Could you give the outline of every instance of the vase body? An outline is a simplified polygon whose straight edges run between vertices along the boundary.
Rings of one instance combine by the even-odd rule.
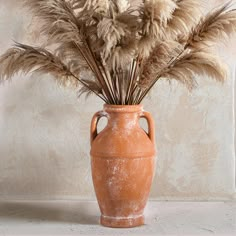
[[[94,187],[101,213],[100,223],[105,226],[112,227],[134,227],[144,224],[144,218],[143,213],[149,194],[154,174],[155,162],[155,140],[154,123],[150,114],[146,112],[144,112],[141,105],[104,105],[103,111],[97,112],[94,116],[91,123],[91,161],[92,175]],[[103,116],[107,117],[108,122],[106,127],[98,134],[97,131],[97,124],[99,120]],[[139,118],[146,118],[149,127],[147,133],[139,126]]]

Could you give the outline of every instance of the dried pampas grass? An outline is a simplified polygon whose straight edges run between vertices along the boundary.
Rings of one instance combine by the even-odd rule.
[[[197,84],[195,80],[196,73],[198,75],[206,75],[218,81],[223,82],[227,77],[227,70],[226,68],[220,61],[217,57],[210,54],[206,52],[190,52],[176,61],[170,66],[166,69],[166,70],[162,75],[163,78],[170,79],[174,79],[186,85],[190,90],[194,88]]]
[[[235,33],[236,27],[236,10],[234,9],[229,10],[231,9],[228,8],[232,5],[228,3],[214,10],[213,12],[209,13],[204,17],[202,17],[196,27],[193,28],[192,31],[189,36],[188,41],[188,45],[194,48],[198,48],[211,46],[216,43],[218,42],[219,38],[224,42],[229,39],[232,33]]]
[[[139,104],[149,92],[157,81],[161,79],[176,80],[187,86],[190,90],[196,87],[195,75],[205,75],[222,82],[227,78],[227,69],[217,56],[213,54],[212,45],[218,42],[224,42],[236,31],[236,13],[230,2],[219,7],[204,15],[201,2],[197,0],[88,0],[52,0],[48,1],[40,0],[24,0],[24,4],[41,23],[41,33],[48,38],[43,48],[30,46],[18,43],[0,57],[0,77],[2,81],[9,79],[21,71],[25,73],[31,72],[50,73],[61,84],[77,87],[80,95],[96,94],[107,104]]]
[[[201,1],[197,0],[175,0],[176,6],[176,7],[172,15],[171,19],[168,20],[167,25],[168,23],[167,31],[167,35],[172,38],[177,39],[181,36],[182,37],[187,36],[188,34],[197,23],[202,15],[202,10]]]
[[[81,22],[77,19],[70,1],[60,0],[52,0],[48,1],[40,0],[23,0],[24,4],[32,13],[36,17],[42,22],[40,30],[42,34],[47,35],[48,39],[48,44],[63,41],[70,41],[72,39],[78,43],[82,43],[81,41],[83,36],[82,33],[82,27]]]
[[[16,74],[20,71],[24,73],[35,72],[49,73],[53,75],[59,83],[64,85],[69,84],[74,86],[78,86],[78,80],[71,72],[70,68],[71,64],[69,62],[68,66],[63,63],[60,58],[52,54],[48,51],[44,49],[40,48],[36,48],[21,44],[16,44],[14,48],[9,49],[6,53],[1,56],[0,65],[1,75],[1,79],[5,79],[10,78]]]
[[[143,33],[152,37],[157,38],[163,38],[165,28],[166,28],[167,23],[172,17],[172,15],[177,6],[175,2],[171,0],[146,0],[145,2],[144,0],[144,5],[142,17],[143,23]]]
[[[180,53],[182,49],[182,45],[175,41],[168,40],[170,41],[161,41],[153,48],[152,52],[149,57],[145,60],[143,67],[143,72],[139,81],[139,84],[142,89],[147,89],[156,77],[170,61],[174,58]]]

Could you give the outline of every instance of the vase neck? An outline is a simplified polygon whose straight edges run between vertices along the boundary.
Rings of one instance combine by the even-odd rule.
[[[131,128],[138,125],[139,118],[139,114],[137,113],[108,113],[108,126],[120,128],[130,129]]]
[[[106,105],[104,106],[104,110],[108,115],[108,126],[113,128],[116,127],[122,129],[131,129],[131,128],[136,126],[139,125],[139,121],[140,115],[142,112],[142,107],[141,105],[129,106],[123,105],[125,106],[118,106]]]

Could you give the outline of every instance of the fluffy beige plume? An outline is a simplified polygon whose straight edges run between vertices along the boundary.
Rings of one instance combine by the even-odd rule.
[[[118,10],[119,13],[122,13],[126,11],[130,8],[130,4],[128,0],[116,0],[116,3]]]
[[[169,79],[175,79],[187,85],[191,90],[195,85],[194,75],[199,74],[206,74],[220,81],[226,79],[226,71],[223,64],[210,51],[209,47],[218,40],[225,40],[236,30],[236,9],[231,10],[229,3],[213,11],[201,18],[201,1],[195,0],[59,0],[23,0],[27,6],[42,24],[41,31],[43,35],[48,37],[46,47],[52,44],[55,49],[53,54],[44,49],[18,44],[0,57],[1,79],[9,78],[21,70],[26,73],[32,71],[51,73],[61,83],[67,82],[76,84],[80,81],[83,87],[79,92],[89,94],[91,90],[105,102],[111,104],[139,104],[157,81],[162,77]],[[77,77],[88,70],[92,76]]]
[[[169,37],[177,39],[179,36],[184,37],[186,37],[194,26],[198,23],[202,14],[201,10],[202,10],[201,2],[198,0],[175,0],[177,6],[174,11],[172,17],[168,22],[168,27],[166,28],[167,32],[167,34]]]
[[[16,74],[21,71],[24,73],[35,72],[48,73],[54,76],[55,79],[61,84],[67,86],[78,86],[78,80],[71,74],[69,67],[72,65],[66,65],[62,62],[60,58],[54,55],[48,51],[44,49],[40,48],[34,48],[26,45],[20,44],[16,44],[16,46],[10,49],[4,54],[0,58],[0,77],[2,80],[6,80],[12,77]]]
[[[204,17],[201,18],[200,22],[193,30],[189,36],[189,38],[187,44],[197,49],[203,47],[210,46],[215,43],[220,39],[223,41],[227,40],[231,35],[231,34],[236,32],[236,9],[230,10],[229,9],[231,5],[230,2],[226,4],[209,13]]]
[[[166,27],[167,23],[172,17],[172,15],[177,6],[175,2],[172,0],[145,0],[144,2],[143,15],[143,33],[146,35],[150,35],[151,37],[158,38],[162,38],[164,34],[165,36],[164,28]]]
[[[91,12],[92,11],[96,13],[100,13],[103,14],[108,12],[109,8],[109,0],[81,0],[83,1],[78,1],[76,2],[80,2],[81,11],[87,11]]]
[[[177,6],[175,1],[169,0],[147,0],[143,1],[137,0],[133,3],[133,7],[135,10],[135,6],[140,12],[142,27],[142,35],[137,43],[138,45],[138,51],[140,56],[144,59],[150,56],[150,54],[156,45],[158,40],[166,38],[166,31],[167,33],[166,27],[168,22],[172,17],[172,15]]]
[[[167,41],[159,42],[150,55],[145,61],[143,66],[143,70],[139,83],[140,88],[145,89],[149,87],[156,78],[158,74],[162,71],[162,69],[166,67],[170,61],[178,55],[179,55],[182,49],[182,45],[175,41],[169,41],[171,40]]]
[[[138,8],[143,7],[144,1],[145,0],[129,0],[130,7],[133,9],[137,9]]]
[[[130,7],[129,8],[130,11],[135,12],[136,15],[140,16],[142,14],[143,16],[143,10],[140,9],[143,9],[144,5],[144,1],[142,0],[129,0]]]
[[[111,65],[108,66],[114,71],[122,69],[123,70],[127,69],[128,66],[129,68],[131,61],[135,58],[136,52],[136,45],[130,45],[133,43],[131,42],[132,43],[125,45],[127,46],[117,46],[109,58],[110,59],[106,62]]]
[[[127,55],[127,52],[132,52],[136,41],[137,23],[137,16],[125,13],[121,13],[114,18],[104,18],[98,23],[97,28],[97,34],[98,38],[103,40],[103,46],[101,52],[101,56],[105,62],[111,56],[114,58],[120,55]],[[110,55],[114,53],[117,55]],[[118,65],[121,63],[115,63]],[[119,59],[122,60],[122,58]]]
[[[85,1],[79,0],[81,1],[75,0],[64,0],[68,3],[71,4],[72,8],[74,9],[78,9],[82,8],[85,3]]]
[[[155,41],[157,40],[153,39],[154,38],[147,35],[144,36],[140,38],[140,41],[139,39],[137,43],[138,45],[138,52],[140,56],[144,59],[148,58],[150,55],[150,54],[155,46],[157,42]]]
[[[89,71],[89,67],[87,63],[76,44],[72,41],[70,42],[61,43],[55,50],[55,54],[60,58],[64,58],[62,59],[66,62],[70,62],[71,66],[70,69],[73,73],[73,74],[77,75],[82,71]]]
[[[174,79],[186,85],[189,90],[193,89],[196,85],[195,75],[206,75],[218,81],[223,82],[227,77],[227,70],[225,65],[215,56],[206,52],[191,52],[175,60],[158,78]]]
[[[121,39],[123,37],[127,34],[129,34],[129,30],[127,29],[126,24],[120,23],[121,22],[117,22],[113,19],[105,18],[99,22],[97,28],[97,33],[99,38],[103,39],[104,43],[104,47],[102,52],[101,53],[103,59],[106,60],[110,56],[112,49],[114,49],[118,43]]]
[[[72,7],[69,1],[61,0],[52,0],[48,1],[40,0],[24,0],[24,5],[31,10],[31,12],[44,24],[41,24],[41,32],[47,36],[49,40],[48,39],[48,44],[53,43],[58,43],[62,41],[64,42],[73,40],[78,43],[82,44],[81,22],[77,19],[75,15]]]

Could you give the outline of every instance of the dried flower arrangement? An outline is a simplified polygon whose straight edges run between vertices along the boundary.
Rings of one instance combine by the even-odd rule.
[[[140,104],[156,82],[162,78],[170,80],[174,79],[184,84],[190,89],[196,86],[195,75],[205,74],[219,81],[224,81],[227,76],[227,71],[224,65],[212,51],[212,45],[218,41],[227,39],[236,29],[236,10],[231,8],[232,3],[227,3],[206,14],[202,13],[200,0],[58,0],[24,0],[25,5],[41,22],[41,34],[48,37],[46,48],[34,47],[17,43],[0,57],[0,79],[7,80],[20,71],[25,73],[32,72],[49,73],[53,75],[60,84],[71,85],[79,88],[80,94],[89,94],[94,93],[108,104],[120,104],[125,105]],[[53,51],[48,49],[53,45]]]

